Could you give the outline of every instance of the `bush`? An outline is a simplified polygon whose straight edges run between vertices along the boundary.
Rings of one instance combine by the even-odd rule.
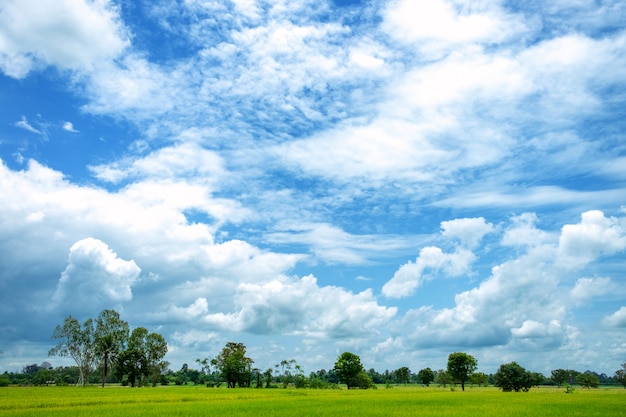
[[[0,377],[0,387],[6,387],[10,385],[11,383],[10,379],[7,376],[3,375],[1,376]]]

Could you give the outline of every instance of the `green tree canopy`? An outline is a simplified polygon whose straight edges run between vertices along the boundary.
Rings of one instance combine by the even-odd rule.
[[[129,334],[129,327],[127,322],[121,319],[119,314],[114,310],[103,310],[97,318],[94,338],[95,346],[95,354],[99,361],[102,369],[102,387],[104,387],[110,365],[116,360],[118,354],[123,351],[126,342]]]
[[[50,356],[55,355],[65,357],[71,357],[76,363],[79,369],[80,375],[77,385],[86,385],[89,374],[93,368],[96,360],[93,319],[89,318],[81,325],[78,320],[71,316],[67,316],[64,321],[63,325],[57,325],[51,338],[59,340],[58,344],[48,352]]]
[[[350,352],[343,352],[338,358],[335,364],[334,369],[338,376],[340,381],[346,384],[348,389],[350,389],[357,386],[357,377],[360,373],[365,371],[359,356]]]
[[[417,375],[418,380],[423,384],[427,386],[429,386],[431,382],[435,381],[435,373],[430,369],[432,368],[424,368],[419,371]]]
[[[521,366],[515,362],[501,365],[494,376],[494,381],[495,385],[501,388],[504,392],[515,391],[517,392],[522,391],[527,392],[533,386],[533,378],[530,372],[527,371]]]
[[[228,388],[233,388],[237,385],[241,387],[249,387],[251,383],[251,371],[254,361],[250,358],[245,356],[246,352],[246,346],[242,343],[228,342],[217,357],[210,362],[219,369],[226,380]]]
[[[470,382],[475,385],[482,386],[487,386],[489,382],[489,378],[485,373],[481,372],[474,372],[470,377]]]
[[[589,372],[586,372],[579,375],[578,375],[577,379],[577,383],[583,387],[587,388],[588,389],[593,388],[597,388],[599,385],[599,380],[596,376]]]
[[[477,368],[477,360],[472,356],[462,352],[456,352],[449,355],[448,359],[447,370],[450,375],[457,381],[461,383],[462,389],[464,392],[465,382],[468,381],[471,375]]]
[[[394,371],[395,376],[397,380],[399,383],[408,384],[410,377],[410,369],[407,367],[402,367]]]

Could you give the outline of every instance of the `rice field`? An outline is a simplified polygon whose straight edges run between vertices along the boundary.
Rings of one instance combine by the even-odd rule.
[[[408,416],[433,417],[494,416],[588,417],[599,416],[626,417],[626,390],[617,388],[588,390],[578,389],[569,395],[561,388],[536,388],[527,393],[504,393],[495,388],[470,388],[465,391],[411,386],[388,389],[366,390],[252,389],[207,388],[202,386],[143,388],[125,388],[117,387],[92,387],[12,387],[0,388],[0,416],[161,416],[312,416]]]

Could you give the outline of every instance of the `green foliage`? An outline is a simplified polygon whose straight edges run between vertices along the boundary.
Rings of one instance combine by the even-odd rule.
[[[614,377],[615,381],[619,383],[624,386],[625,389],[626,387],[626,362],[624,362],[621,366],[622,366],[622,368],[616,371]]]
[[[425,368],[423,369],[422,369],[418,372],[417,377],[420,382],[428,387],[435,379],[435,373],[429,368]]]
[[[479,387],[483,386],[487,386],[489,382],[489,376],[482,372],[474,372],[470,377],[470,382],[474,385],[478,385]]]
[[[409,383],[410,375],[411,373],[409,368],[407,367],[402,367],[394,371],[394,376],[395,374],[396,380],[400,383],[407,384]]]
[[[495,385],[501,388],[505,392],[515,391],[517,392],[521,391],[528,392],[534,383],[531,374],[521,366],[515,362],[501,365],[495,375],[494,378]]]
[[[99,361],[102,372],[102,387],[104,387],[109,370],[111,365],[123,349],[129,334],[129,327],[127,322],[121,319],[119,314],[114,310],[103,310],[99,315],[96,321],[96,325],[94,337],[94,352]]]
[[[448,384],[453,384],[454,380],[450,374],[445,370],[439,370],[435,378],[434,382],[445,388]]]
[[[340,381],[346,384],[348,389],[358,386],[356,378],[363,372],[364,374],[364,369],[359,356],[349,352],[344,352],[337,359],[334,369],[338,376]]]
[[[228,388],[233,388],[237,385],[240,387],[249,387],[251,383],[251,368],[253,360],[245,356],[246,352],[246,346],[242,343],[228,342],[217,357],[212,360],[212,364],[218,368],[221,372],[222,376],[226,380]]]
[[[593,388],[597,388],[599,385],[599,379],[594,375],[590,373],[583,373],[577,376],[577,383],[583,387],[588,389]]]
[[[551,371],[551,378],[554,383],[559,386],[563,385],[565,383],[572,385],[576,383],[577,377],[580,373],[574,370],[557,369]]]
[[[364,371],[360,371],[355,377],[353,381],[354,387],[362,389],[376,389],[376,387],[373,382],[369,375]]]
[[[10,385],[11,383],[11,381],[7,375],[0,375],[0,387],[6,387]]]
[[[81,325],[78,320],[71,316],[67,316],[64,321],[63,325],[57,325],[51,338],[59,340],[58,344],[48,352],[50,356],[55,355],[63,357],[71,357],[76,363],[80,371],[80,377],[78,384],[86,385],[88,376],[94,366],[96,360],[96,356],[94,338],[94,330],[93,321],[90,317]]]
[[[477,360],[472,356],[462,352],[456,352],[449,355],[448,359],[447,370],[450,375],[457,381],[461,383],[462,389],[464,392],[465,382],[469,380],[470,375],[477,369]]]

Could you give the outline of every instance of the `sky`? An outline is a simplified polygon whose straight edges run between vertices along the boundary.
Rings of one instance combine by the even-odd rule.
[[[626,3],[621,0],[514,1],[410,0],[0,0],[0,371],[18,371],[30,363],[72,364],[67,359],[47,357],[53,330],[68,314],[81,320],[115,308],[132,327],[143,326],[166,337],[171,370],[217,354],[228,341],[244,343],[256,366],[264,370],[285,359],[295,359],[306,372],[331,368],[344,350],[359,355],[366,369],[444,369],[449,353],[463,351],[476,357],[479,371],[490,373],[511,360],[545,375],[558,368],[613,374],[626,359]]]

